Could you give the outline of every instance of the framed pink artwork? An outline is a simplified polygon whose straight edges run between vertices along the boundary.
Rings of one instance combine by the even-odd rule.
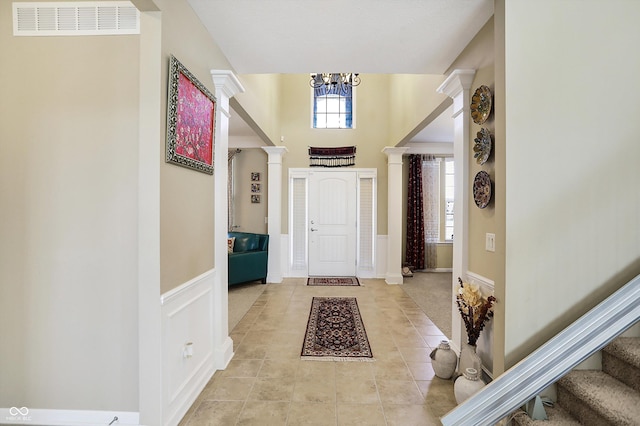
[[[213,175],[213,161],[216,97],[190,73],[172,54],[170,57],[167,118],[167,140],[166,161],[172,163]]]

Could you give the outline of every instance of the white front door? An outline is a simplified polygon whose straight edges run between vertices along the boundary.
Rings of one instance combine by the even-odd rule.
[[[357,208],[356,199],[357,193],[356,188],[357,176],[356,172],[313,172],[309,173],[309,217],[308,229],[309,233],[309,276],[356,276],[356,238],[357,234],[356,213]]]

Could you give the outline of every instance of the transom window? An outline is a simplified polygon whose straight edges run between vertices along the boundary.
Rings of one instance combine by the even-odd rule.
[[[341,129],[350,129],[354,128],[354,87],[337,84],[329,84],[313,89],[313,119],[312,124],[314,128]]]

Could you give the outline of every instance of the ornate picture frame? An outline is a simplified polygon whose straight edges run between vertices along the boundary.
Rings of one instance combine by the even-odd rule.
[[[171,54],[169,64],[167,122],[167,135],[166,162],[175,164],[209,174],[213,174],[214,144],[216,103],[216,97]]]

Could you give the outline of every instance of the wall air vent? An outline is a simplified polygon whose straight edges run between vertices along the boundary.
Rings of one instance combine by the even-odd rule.
[[[13,36],[64,36],[87,35],[113,35],[140,34],[140,13],[130,1],[81,1],[79,2],[13,2]]]

